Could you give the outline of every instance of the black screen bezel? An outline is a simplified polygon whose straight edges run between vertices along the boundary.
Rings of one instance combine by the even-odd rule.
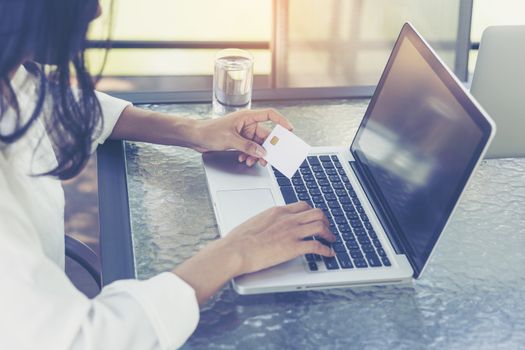
[[[381,203],[382,215],[388,215],[387,221],[394,226],[389,228],[395,232],[389,232],[389,236],[399,239],[396,243],[402,246],[405,253],[414,270],[414,277],[418,278],[429,258],[436,244],[438,239],[448,220],[475,167],[482,155],[493,133],[493,126],[477,105],[473,102],[472,98],[452,75],[428,45],[409,23],[405,23],[402,28],[376,89],[350,147],[350,152],[363,171],[371,188],[368,188]],[[437,229],[432,234],[432,246],[420,264],[413,257],[414,253],[408,244],[405,235],[388,204],[385,200],[380,188],[371,174],[366,156],[359,146],[359,141],[382,90],[402,43],[405,39],[410,41],[419,53],[449,90],[471,118],[476,125],[480,128],[482,135],[476,148],[446,209],[445,214]]]

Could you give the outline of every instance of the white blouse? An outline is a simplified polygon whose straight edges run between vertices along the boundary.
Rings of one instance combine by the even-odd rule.
[[[46,176],[30,176],[51,169],[58,163],[41,117],[21,139],[13,144],[0,143],[0,281],[0,349],[172,349],[181,346],[195,329],[199,318],[199,310],[194,291],[190,286],[171,272],[165,272],[145,281],[133,280],[117,281],[105,287],[95,299],[88,299],[71,284],[64,272],[64,194],[59,180]],[[35,107],[37,79],[21,67],[16,73],[11,82],[17,96],[23,118],[27,119]],[[97,143],[103,143],[110,134],[124,108],[131,103],[96,92],[103,110],[104,126]],[[0,120],[0,131],[4,134],[14,129],[14,111],[8,110]],[[48,106],[44,108],[43,117],[50,112]]]

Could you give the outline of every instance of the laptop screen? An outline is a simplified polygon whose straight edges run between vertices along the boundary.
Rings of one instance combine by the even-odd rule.
[[[415,270],[415,278],[421,272],[439,236],[491,134],[491,128],[486,119],[408,24],[403,29],[352,145],[351,150],[362,169],[392,227],[390,227],[401,242],[407,256]]]

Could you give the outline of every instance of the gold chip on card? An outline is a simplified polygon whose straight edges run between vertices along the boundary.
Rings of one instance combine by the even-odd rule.
[[[273,136],[270,141],[270,142],[272,145],[276,145],[279,141],[279,138],[277,136]]]

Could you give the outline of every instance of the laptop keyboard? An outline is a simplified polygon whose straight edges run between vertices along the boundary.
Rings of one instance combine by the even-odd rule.
[[[390,262],[347,176],[337,156],[333,155],[308,156],[290,181],[290,180],[274,168],[273,170],[286,204],[294,203],[300,200],[306,202],[312,207],[322,209],[330,224],[330,229],[337,238],[336,242],[330,243],[320,238],[314,238],[331,247],[336,252],[336,257],[324,257],[314,254],[306,254],[305,258],[311,271],[318,271],[320,264],[324,264],[327,270],[346,269],[391,266]]]

